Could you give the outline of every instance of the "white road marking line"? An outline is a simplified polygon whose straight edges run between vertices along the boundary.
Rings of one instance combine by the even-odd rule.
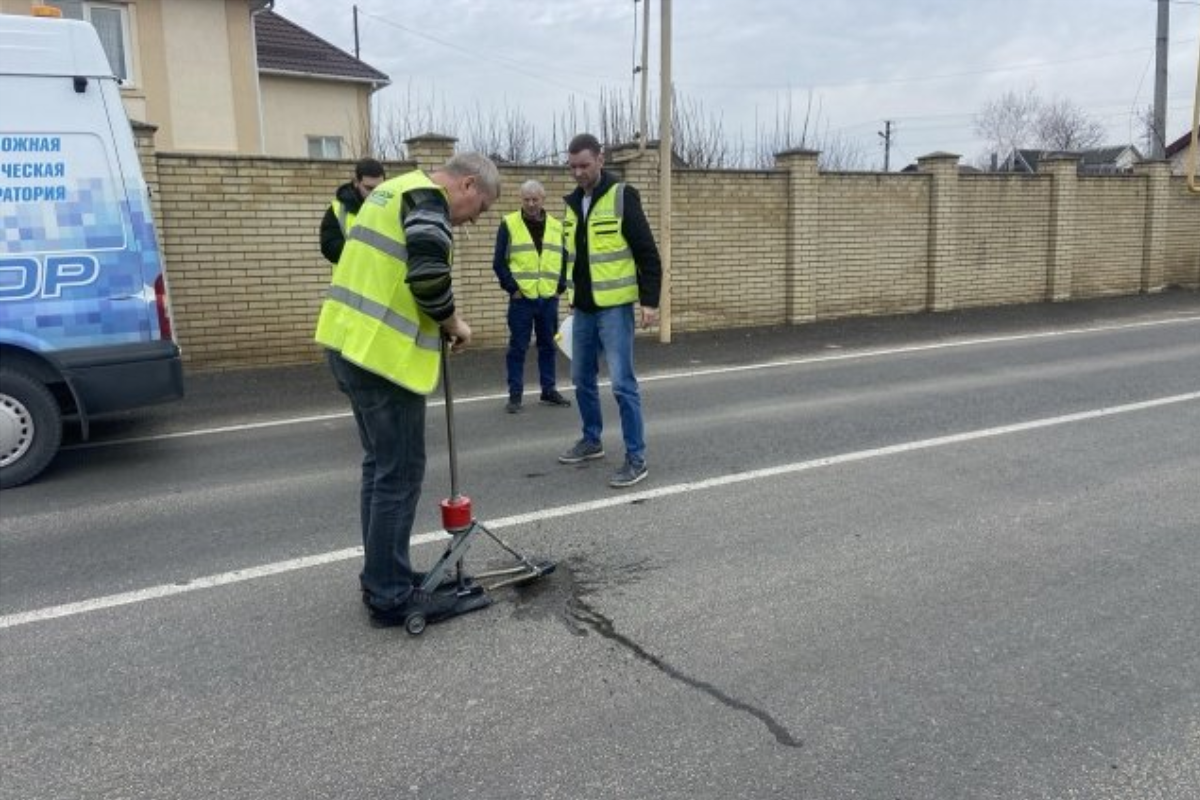
[[[489,529],[499,529],[590,512],[641,501],[667,497],[887,456],[924,450],[1157,408],[1200,400],[1200,391],[965,432],[733,474],[697,481],[680,483],[633,493],[618,494],[602,500],[590,501],[484,521]],[[15,627],[227,585],[361,557],[363,549],[356,547],[197,578],[186,582],[165,585],[8,615],[0,617],[0,629]],[[447,539],[447,535],[441,530],[412,536],[413,546]]]
[[[1200,322],[1200,316],[1186,316],[1130,323],[958,340],[880,349],[862,350],[740,365],[665,372],[639,377],[640,383],[687,379],[706,376],[880,357],[1011,342]],[[345,419],[351,417],[350,411],[322,414],[151,435],[75,444],[63,447],[63,451],[80,450],[221,434]],[[506,392],[455,399],[457,404],[489,402],[507,398]],[[444,401],[430,400],[429,407],[444,406]],[[610,381],[600,381],[599,386],[608,386]]]

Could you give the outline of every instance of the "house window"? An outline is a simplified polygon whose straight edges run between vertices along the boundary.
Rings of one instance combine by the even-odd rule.
[[[317,159],[342,159],[342,138],[337,136],[307,136],[309,158]]]
[[[127,10],[124,5],[112,3],[94,2],[87,0],[53,0],[50,4],[60,9],[65,18],[89,21],[97,31],[103,48],[107,56],[114,73],[122,83],[129,83],[131,76],[130,41]]]

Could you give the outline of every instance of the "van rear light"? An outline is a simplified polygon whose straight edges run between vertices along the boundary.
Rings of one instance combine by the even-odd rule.
[[[160,329],[160,339],[172,339],[173,335],[167,299],[164,276],[160,274],[156,279],[154,285],[156,308],[157,316]]]

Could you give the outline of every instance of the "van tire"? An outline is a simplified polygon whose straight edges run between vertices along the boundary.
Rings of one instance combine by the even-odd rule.
[[[62,414],[56,399],[43,383],[23,370],[0,366],[0,489],[15,487],[32,480],[47,467],[58,451],[62,437]]]

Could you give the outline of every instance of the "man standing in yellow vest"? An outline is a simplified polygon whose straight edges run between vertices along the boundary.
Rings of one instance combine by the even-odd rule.
[[[363,158],[356,163],[353,180],[342,185],[336,190],[335,195],[322,220],[320,228],[320,243],[322,254],[333,264],[337,263],[345,244],[347,231],[352,226],[364,200],[381,183],[385,180],[385,172],[381,162],[371,158]]]
[[[620,182],[603,169],[602,147],[595,136],[584,133],[573,138],[568,147],[568,164],[578,188],[565,198],[564,235],[568,250],[568,297],[573,309],[572,374],[582,425],[582,437],[557,459],[563,464],[577,464],[605,456],[601,438],[603,424],[597,383],[600,353],[604,355],[619,411],[625,448],[625,460],[608,481],[613,488],[631,487],[647,477],[646,450],[639,388],[634,370],[634,303],[639,303],[642,328],[657,322],[662,270],[659,254],[636,188]]]
[[[327,349],[327,359],[339,387],[349,398],[364,451],[360,503],[364,564],[360,577],[362,593],[374,624],[384,626],[402,625],[406,614],[421,612],[432,622],[452,611],[455,600],[417,589],[423,577],[413,572],[409,556],[409,540],[425,471],[425,398],[437,386],[440,370],[440,342],[444,336],[456,353],[470,342],[471,330],[456,310],[451,273],[453,226],[476,221],[498,198],[500,186],[498,168],[481,153],[462,153],[428,175],[418,170],[381,183],[366,199],[349,234],[320,313],[315,339]]]
[[[554,339],[558,326],[559,296],[566,290],[564,241],[562,222],[544,211],[545,189],[538,181],[528,180],[520,188],[522,208],[505,216],[498,230],[494,252],[493,268],[501,286],[509,298],[507,320],[510,336],[506,359],[509,400],[506,406],[507,413],[519,413],[522,407],[525,358],[532,334],[536,337],[541,404],[568,408],[571,404],[556,389],[556,351]]]

